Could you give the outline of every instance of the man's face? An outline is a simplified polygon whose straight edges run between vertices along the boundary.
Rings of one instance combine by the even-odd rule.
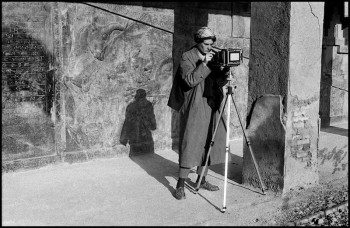
[[[198,43],[197,46],[200,51],[205,54],[209,53],[211,51],[213,43],[214,43],[212,39],[204,39],[202,43]]]

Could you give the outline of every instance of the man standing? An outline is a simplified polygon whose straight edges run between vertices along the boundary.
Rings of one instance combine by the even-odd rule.
[[[175,198],[180,200],[185,198],[184,183],[189,174],[192,167],[197,166],[198,183],[202,169],[204,168],[206,157],[218,119],[221,103],[224,97],[222,87],[227,83],[226,76],[229,68],[222,68],[212,66],[211,62],[213,55],[212,46],[216,40],[215,34],[207,27],[202,27],[195,33],[194,38],[196,45],[186,52],[182,54],[179,67],[174,79],[168,103],[169,106],[179,112],[180,116],[179,163],[179,177],[176,188],[175,194]],[[222,118],[221,118],[207,166],[224,162],[226,141],[226,129]],[[200,187],[210,191],[217,191],[220,187],[210,184],[205,178],[208,170],[208,166],[204,172]]]

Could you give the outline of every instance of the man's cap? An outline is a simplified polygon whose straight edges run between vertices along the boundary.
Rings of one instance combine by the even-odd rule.
[[[216,37],[213,31],[208,27],[201,27],[194,35],[194,39],[196,43],[200,43],[204,40],[207,39],[211,39],[215,42],[216,41]]]

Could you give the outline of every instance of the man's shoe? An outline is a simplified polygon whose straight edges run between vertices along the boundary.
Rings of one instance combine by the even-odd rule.
[[[184,187],[180,187],[176,188],[175,194],[175,198],[179,200],[184,199],[186,199],[185,190],[184,192]]]
[[[218,191],[219,189],[219,187],[215,185],[211,184],[207,181],[206,181],[200,185],[200,188],[207,189],[205,190],[212,191]]]

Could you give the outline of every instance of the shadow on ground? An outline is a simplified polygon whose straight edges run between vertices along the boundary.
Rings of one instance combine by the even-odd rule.
[[[344,136],[348,137],[348,129],[332,126],[330,126],[326,128],[321,128],[321,132],[325,132],[338,135]]]
[[[175,188],[171,186],[167,178],[165,177],[170,176],[176,179],[178,169],[178,165],[176,163],[169,160],[155,153],[151,153],[153,154],[138,155],[134,156],[130,156],[130,159],[137,164],[143,169],[147,172],[147,174],[151,176],[166,187],[172,195],[174,195],[175,189]]]
[[[228,165],[228,171],[227,178],[239,184],[242,184],[242,170],[243,158],[239,156],[232,154],[231,155],[231,161]],[[210,168],[210,170],[224,177],[225,173],[225,163],[221,163],[223,164],[212,165]]]

